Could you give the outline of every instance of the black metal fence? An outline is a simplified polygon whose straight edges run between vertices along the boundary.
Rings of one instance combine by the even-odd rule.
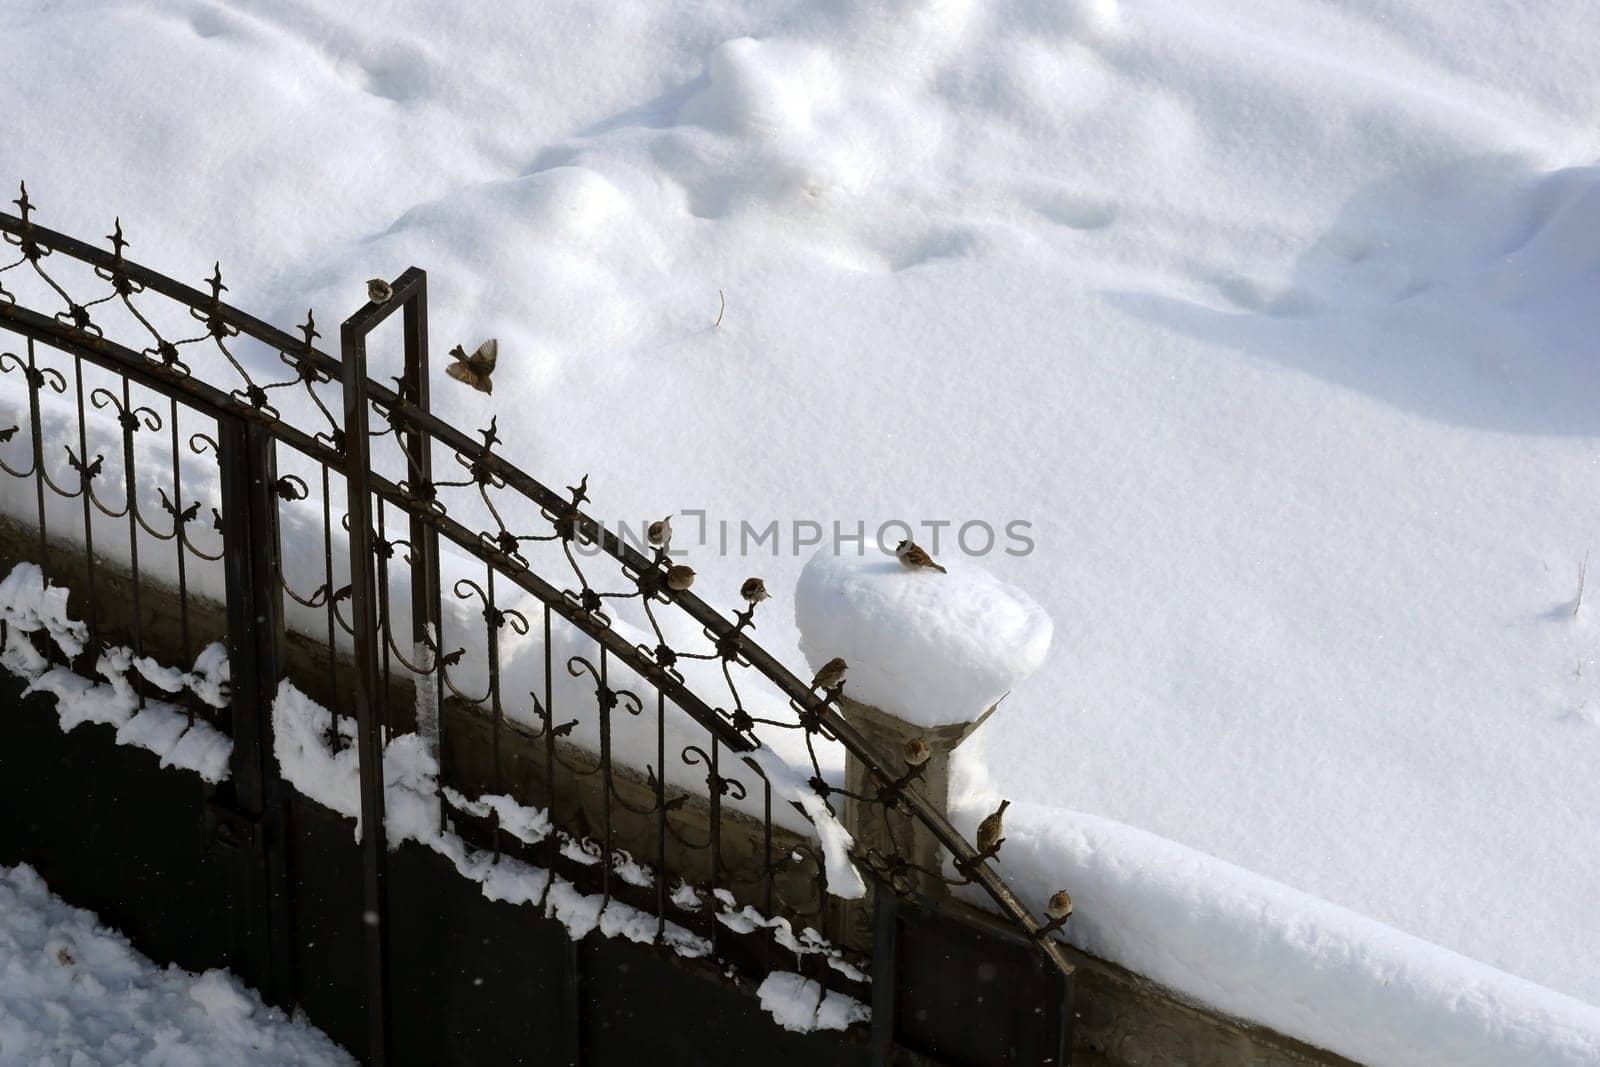
[[[809,841],[808,823],[831,820],[841,787],[829,784],[828,753],[835,743],[870,769],[873,789],[855,800],[908,815],[947,849],[956,875],[913,870],[907,848],[850,855],[879,895],[909,892],[917,874],[982,887],[1011,927],[1011,941],[1057,982],[1072,971],[1055,943],[979,852],[917,790],[918,767],[878,752],[837,710],[838,690],[809,687],[750,638],[758,603],[724,615],[674,579],[666,546],[635,546],[586,514],[587,476],[557,493],[504,458],[495,421],[472,436],[430,413],[426,276],[414,266],[393,281],[391,298],[359,308],[340,328],[340,359],[321,351],[312,314],[293,337],[226,304],[220,264],[201,292],[131,262],[119,220],[104,250],[37,225],[24,187],[16,214],[0,213],[0,234],[18,257],[0,267],[0,328],[23,340],[16,352],[0,344],[0,368],[24,387],[0,391],[18,417],[0,412],[0,464],[11,477],[0,510],[25,527],[46,575],[70,576],[91,640],[76,668],[90,675],[100,646],[119,641],[141,658],[154,645],[186,665],[206,640],[226,639],[232,684],[224,711],[187,697],[186,715],[205,717],[234,740],[229,779],[208,793],[206,824],[245,852],[261,915],[252,923],[263,991],[276,1003],[296,1003],[305,968],[294,957],[305,871],[295,871],[290,810],[300,803],[275,755],[273,704],[285,676],[334,711],[325,726],[329,754],[355,744],[359,774],[366,1056],[382,1064],[392,1043],[393,853],[386,837],[385,749],[416,733],[438,764],[432,784],[439,822],[486,852],[545,871],[544,896],[561,880],[613,906],[653,917],[656,944],[685,929],[720,969],[760,974],[786,960],[827,991],[843,992],[894,1018],[894,966],[839,935],[841,907],[829,894],[830,855]],[[401,352],[393,387],[369,376],[368,348]],[[790,782],[768,751],[782,737],[811,767]],[[516,833],[502,821],[513,808],[549,820],[541,834]],[[153,601],[178,625],[152,634]],[[884,1057],[898,1039],[879,1025]]]

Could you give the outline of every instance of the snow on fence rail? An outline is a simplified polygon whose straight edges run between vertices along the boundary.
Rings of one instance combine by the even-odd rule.
[[[884,755],[840,711],[841,688],[809,686],[749,638],[758,603],[726,616],[689,591],[665,543],[644,554],[586,515],[587,476],[557,493],[502,457],[494,419],[473,437],[428,412],[426,277],[414,267],[392,283],[392,299],[364,306],[342,325],[340,359],[322,352],[311,313],[295,338],[226,304],[220,264],[201,292],[131,262],[119,221],[103,250],[35,224],[25,187],[15,215],[0,212],[0,235],[21,254],[0,268],[0,327],[24,340],[18,351],[0,348],[0,371],[26,383],[26,402],[0,411],[0,465],[16,480],[0,499],[10,518],[30,522],[45,580],[64,540],[81,544],[88,649],[116,636],[142,658],[148,597],[176,588],[183,662],[191,655],[190,609],[208,594],[223,604],[232,675],[230,709],[217,723],[232,734],[235,787],[254,816],[271,819],[278,782],[268,712],[291,654],[285,634],[315,637],[315,667],[298,664],[307,686],[355,703],[355,731],[326,720],[329,758],[356,745],[369,913],[369,969],[380,975],[385,957],[385,754],[398,738],[414,733],[440,769],[429,781],[440,824],[474,814],[450,803],[451,709],[469,709],[489,723],[488,797],[514,794],[503,756],[512,731],[542,755],[542,806],[559,820],[561,783],[586,779],[599,804],[580,808],[570,834],[596,843],[599,863],[574,861],[556,833],[525,841],[491,804],[482,819],[490,856],[516,856],[593,882],[603,912],[614,900],[654,915],[658,939],[691,871],[668,870],[668,842],[704,854],[693,895],[726,903],[724,829],[735,810],[755,820],[762,844],[756,914],[773,914],[776,879],[785,864],[807,863],[820,887],[811,936],[826,944],[839,909],[826,898],[860,899],[868,887],[858,868],[902,872],[916,863],[889,834],[863,849],[841,825],[835,797],[908,821],[945,851],[957,878],[940,869],[922,875],[976,887],[1063,974],[1072,966],[988,861],[918,788],[918,767]],[[619,875],[613,825],[624,812],[656,822],[654,870],[646,889]],[[366,375],[368,336],[398,315],[404,366],[392,389]],[[737,926],[709,907],[699,931],[714,955]],[[705,804],[704,837],[685,836],[672,813],[692,801]],[[775,828],[804,826],[820,845],[774,851]],[[809,978],[825,1000],[843,973],[825,953]],[[837,748],[867,771],[852,791],[838,785]],[[125,568],[128,605],[105,597],[106,566]],[[618,784],[629,767],[644,770],[645,802]],[[149,682],[130,677],[135,700],[146,701]],[[371,1037],[381,1050],[383,1019],[375,1016]]]

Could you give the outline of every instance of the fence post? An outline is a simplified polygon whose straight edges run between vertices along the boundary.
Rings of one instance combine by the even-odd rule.
[[[909,877],[917,892],[933,900],[949,896],[948,886],[936,873],[944,868],[944,849],[931,831],[908,812],[860,799],[874,797],[880,783],[870,768],[852,753],[846,753],[846,795],[843,818],[858,850],[902,858],[916,865]],[[912,740],[921,740],[930,752],[913,786],[941,812],[948,808],[950,763],[955,749],[989,718],[994,706],[968,722],[931,727],[911,723],[880,708],[841,696],[838,709],[873,745],[874,750],[897,762]],[[865,950],[873,942],[871,906],[846,901],[846,944]],[[905,765],[893,762],[890,766],[900,770]]]
[[[268,1000],[287,1007],[294,1004],[292,914],[286,850],[287,810],[273,745],[271,707],[275,698],[284,628],[280,579],[275,444],[264,426],[235,418],[218,419],[218,439],[230,675],[230,709],[233,746],[230,768],[232,807],[210,806],[214,835],[219,842],[242,851],[248,866],[245,904],[251,967]]]
[[[360,786],[366,955],[367,1062],[380,1067],[387,1062],[388,1034],[388,944],[387,850],[384,819],[383,746],[379,717],[380,686],[377,606],[369,466],[369,430],[365,333],[352,318],[341,326],[341,353],[343,364],[345,467],[348,494],[349,550],[352,624],[356,663],[355,695]]]
[[[411,610],[414,663],[425,663],[419,651],[431,637],[437,641],[440,621],[438,533],[436,527],[412,515],[409,532],[411,550]],[[426,414],[429,410],[427,296],[425,272],[412,268],[407,274],[416,274],[415,288],[405,301],[403,316],[404,358],[401,396]],[[437,717],[443,701],[443,671],[438,671],[432,678],[417,678],[419,719],[416,729],[436,745],[436,754],[443,769],[443,737]],[[434,500],[430,437],[420,425],[412,425],[407,436],[408,475],[413,491],[430,501]],[[434,722],[421,722],[420,709],[425,706],[431,708]],[[419,688],[425,685],[435,688],[430,699],[423,699]]]

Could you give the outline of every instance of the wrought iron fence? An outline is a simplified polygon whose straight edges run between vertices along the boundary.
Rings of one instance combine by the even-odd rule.
[[[798,949],[822,986],[863,992],[850,945],[834,945],[839,909],[829,903],[828,861],[805,831],[845,797],[911,818],[947,849],[953,876],[916,867],[899,844],[850,856],[880,888],[909,893],[918,876],[977,886],[1056,969],[1072,970],[1048,931],[1008,889],[990,862],[917,790],[918,766],[880,752],[838,711],[839,690],[812,687],[751,639],[758,602],[724,614],[673,579],[667,545],[634,546],[589,516],[587,476],[557,493],[505,458],[495,420],[472,436],[430,413],[426,276],[414,266],[341,325],[339,359],[321,350],[311,312],[295,337],[226,304],[220,264],[200,291],[132,262],[119,219],[104,250],[36,224],[25,186],[0,231],[18,258],[0,267],[0,326],[25,342],[15,353],[0,346],[0,371],[19,376],[27,394],[16,424],[0,427],[0,467],[32,492],[0,496],[15,522],[31,509],[33,545],[46,572],[81,551],[82,597],[93,648],[117,635],[144,656],[153,591],[176,604],[180,632],[162,639],[186,663],[203,637],[227,637],[233,677],[225,715],[191,702],[189,715],[209,715],[234,738],[233,776],[219,802],[270,827],[284,807],[269,710],[284,675],[331,707],[327,746],[357,746],[365,881],[370,1055],[383,1061],[388,947],[384,747],[405,733],[421,733],[437,756],[439,815],[494,854],[517,857],[654,918],[658,941],[671,921],[688,925],[718,959],[757,968]],[[368,375],[368,341],[398,314],[403,361],[392,386]],[[834,744],[869,768],[870,791],[848,795],[824,766]],[[498,797],[543,809],[552,826],[541,836],[511,832]],[[260,863],[269,901],[292,891],[268,831]],[[799,794],[768,753],[783,736],[809,765]],[[745,905],[814,930],[798,944],[790,925],[729,921]],[[106,601],[107,574],[119,581],[115,604]],[[353,732],[337,713],[354,708]]]

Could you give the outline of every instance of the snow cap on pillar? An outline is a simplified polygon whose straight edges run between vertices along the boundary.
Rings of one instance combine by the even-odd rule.
[[[1000,580],[975,562],[953,556],[939,558],[949,573],[908,569],[892,556],[837,554],[825,546],[805,564],[796,590],[795,617],[803,652],[814,670],[834,657],[844,657],[849,667],[844,693],[853,700],[876,707],[908,722],[931,727],[973,722],[1045,661],[1054,629],[1048,614],[1026,593]]]

